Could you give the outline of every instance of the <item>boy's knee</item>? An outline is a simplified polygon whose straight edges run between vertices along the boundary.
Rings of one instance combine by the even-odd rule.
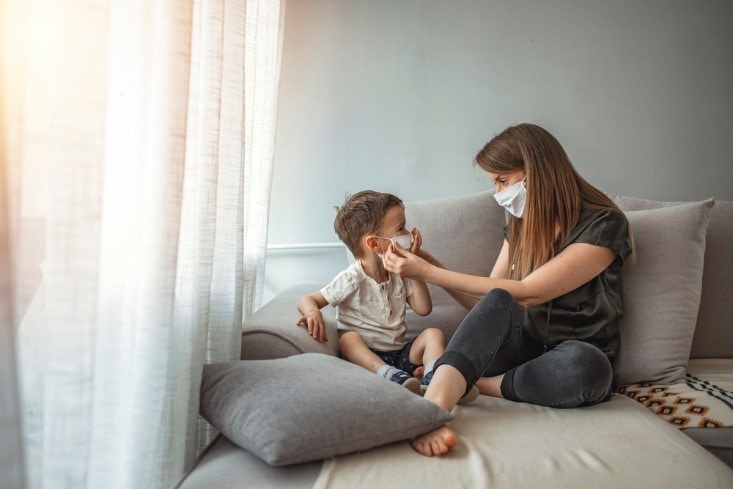
[[[339,339],[339,349],[347,348],[355,344],[363,343],[363,340],[359,334],[359,333],[353,331],[349,331],[342,334]]]
[[[445,343],[445,336],[442,330],[435,328],[427,328],[420,334],[428,341]]]

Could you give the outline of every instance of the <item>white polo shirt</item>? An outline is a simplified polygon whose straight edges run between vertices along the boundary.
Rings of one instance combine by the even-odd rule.
[[[388,273],[388,281],[378,283],[364,272],[359,259],[336,276],[327,286],[323,287],[320,291],[329,304],[337,309],[338,331],[354,331],[359,333],[370,348],[382,351],[393,351],[401,349],[405,344],[406,298],[413,294],[410,279],[404,279],[396,274]]]

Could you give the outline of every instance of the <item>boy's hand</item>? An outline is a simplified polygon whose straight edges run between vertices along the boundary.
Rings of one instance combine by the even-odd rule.
[[[319,310],[311,312],[299,318],[296,323],[298,325],[307,327],[308,334],[316,340],[321,342],[325,342],[328,340],[327,336],[325,323],[321,312]]]

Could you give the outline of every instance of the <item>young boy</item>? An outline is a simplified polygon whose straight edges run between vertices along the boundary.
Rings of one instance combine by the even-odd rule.
[[[419,315],[427,315],[433,310],[430,295],[425,282],[406,279],[385,270],[381,256],[391,245],[418,253],[422,240],[420,232],[415,228],[411,232],[406,229],[404,206],[399,198],[391,194],[367,190],[350,196],[337,213],[334,223],[336,233],[355,257],[355,262],[339,274],[325,287],[302,298],[297,305],[302,315],[296,323],[307,327],[309,335],[322,342],[327,340],[321,308],[330,305],[337,308],[340,353],[342,357],[387,379],[398,383],[419,395],[432,379],[434,362],[444,353],[445,339],[441,330],[434,328],[425,329],[411,342],[405,342],[406,303]],[[463,403],[472,401],[478,394],[477,390],[464,396]],[[413,377],[414,371],[424,365],[422,380]]]

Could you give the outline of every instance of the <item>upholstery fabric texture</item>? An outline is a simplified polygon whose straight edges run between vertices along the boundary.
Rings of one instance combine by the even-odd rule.
[[[460,272],[488,276],[497,258],[503,243],[503,230],[506,221],[504,209],[498,205],[493,197],[493,190],[461,196],[405,203],[405,212],[408,228],[417,227],[421,231],[423,238],[423,247],[450,269]],[[419,316],[408,310],[407,325],[407,340],[413,339],[423,330],[428,327],[437,327],[443,330],[447,338],[451,336],[467,312],[463,307],[459,305],[440,287],[428,284],[433,304],[433,312],[427,316]]]
[[[452,425],[460,437],[459,447],[448,457],[428,462],[403,441],[325,461],[318,487],[348,487],[340,477],[353,475],[357,486],[379,487],[380,481],[389,486],[435,486],[445,475],[454,486],[473,487],[531,487],[543,485],[550,487],[731,487],[733,460],[732,428],[680,428],[646,406],[624,396],[614,395],[611,401],[598,406],[569,410],[555,410],[480,396],[473,404],[456,408]],[[629,343],[628,368],[616,362],[616,367],[634,379],[640,371],[664,370],[670,364],[684,380],[684,366],[691,375],[732,392],[733,330],[730,319],[733,309],[729,287],[724,287],[733,272],[733,202],[716,201],[711,213],[707,203],[658,202],[622,196],[612,196],[629,218],[637,244],[636,264],[628,268],[624,283],[626,305],[622,341]],[[408,227],[419,227],[425,239],[425,248],[447,265],[470,272],[488,274],[501,245],[504,215],[489,191],[474,195],[405,204]],[[207,487],[314,487],[321,461],[282,467],[271,466],[222,437],[180,489],[197,489]],[[295,325],[298,298],[324,284],[299,284],[282,292],[244,323],[243,354],[288,355],[328,346],[316,343]],[[415,335],[426,326],[440,327],[449,336],[466,312],[443,292],[433,290],[434,311],[427,317],[407,316],[408,335]],[[677,299],[690,300],[689,287],[699,282],[700,250],[705,248],[701,298],[684,307]],[[696,396],[694,404],[712,406],[707,391]],[[679,351],[688,350],[693,328],[692,359],[688,362]],[[729,465],[725,467],[699,449],[703,447]],[[658,382],[673,391],[686,385]],[[669,347],[681,350],[664,354],[650,354]],[[326,319],[330,334],[336,327],[332,317]],[[708,212],[710,216],[706,239],[703,225]],[[654,276],[644,280],[643,274],[645,265]],[[672,303],[676,310],[665,310],[663,305]],[[677,321],[684,316],[688,331]],[[691,259],[680,267],[681,255]],[[426,470],[426,463],[441,466]]]
[[[625,211],[634,237],[636,258],[634,263],[624,271],[624,316],[619,322],[621,347],[614,366],[614,385],[641,383],[673,384],[684,381],[700,302],[707,227],[714,201],[709,200],[641,211]]]
[[[227,438],[271,465],[288,465],[332,457],[414,437],[443,425],[453,419],[452,415],[395,383],[390,382],[360,367],[326,354],[310,353],[281,359],[219,363],[205,366],[202,379],[200,413]]]
[[[733,486],[733,471],[671,425],[659,421],[656,416],[631,399],[614,393],[610,401],[593,406],[573,409],[556,409],[482,396],[472,404],[458,407],[453,411],[456,418],[450,425],[459,435],[459,443],[448,456],[428,459],[416,453],[408,443],[395,443],[359,454],[351,454],[325,461],[314,489],[369,488],[519,488],[652,488],[683,487],[728,489]]]
[[[730,319],[733,315],[733,303],[728,298],[728,288],[722,286],[733,274],[733,201],[716,200],[707,230],[701,300],[697,321],[697,326],[693,340],[690,358],[718,358],[730,356],[730,345],[733,345],[733,328],[729,327]],[[644,210],[668,207],[681,204],[681,202],[663,202],[610,194],[622,210]]]
[[[705,379],[703,384],[704,392],[697,392],[700,396],[696,398],[704,403],[716,404],[727,409],[729,413],[733,413],[733,358],[705,358],[703,359],[690,359],[688,366],[688,374],[699,379]],[[703,446],[733,469],[733,424],[723,428],[685,428],[680,431]],[[714,397],[714,401],[710,401],[710,397]],[[733,210],[733,206],[729,207]]]
[[[302,283],[293,286],[282,292],[254,315],[249,318],[243,325],[241,358],[248,360],[275,359],[303,353],[319,353],[338,356],[338,337],[335,318],[335,310],[330,307],[323,308],[322,312],[327,328],[328,342],[320,343],[309,336],[305,327],[296,325],[296,321],[300,315],[297,307],[298,301],[303,295],[319,289],[323,284],[309,283]],[[291,312],[283,315],[283,310]]]

